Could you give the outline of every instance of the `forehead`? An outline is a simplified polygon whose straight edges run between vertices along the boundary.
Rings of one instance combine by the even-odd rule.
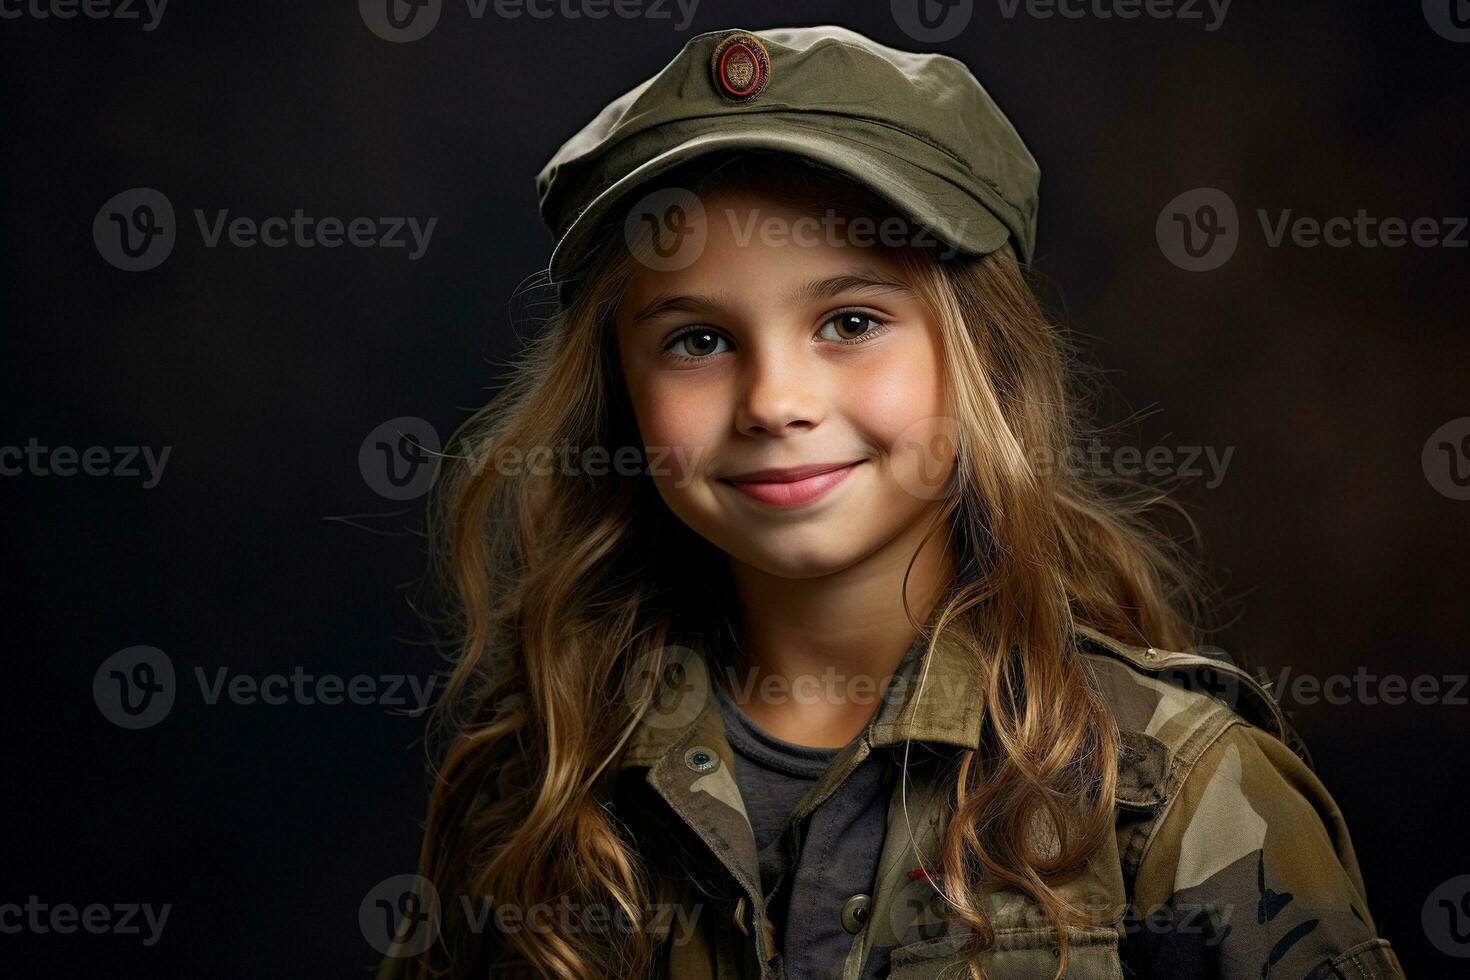
[[[653,297],[672,294],[723,295],[754,303],[801,302],[820,298],[805,286],[846,276],[894,281],[906,281],[905,267],[894,248],[884,244],[878,232],[883,222],[895,219],[892,212],[843,193],[815,194],[805,199],[759,185],[722,186],[699,195],[695,234],[699,245],[686,254],[693,259],[677,268],[659,268],[657,263],[636,262],[617,312],[622,323]]]

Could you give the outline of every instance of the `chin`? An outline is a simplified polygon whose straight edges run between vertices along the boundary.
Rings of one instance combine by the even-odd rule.
[[[810,547],[790,539],[795,536],[786,531],[785,540],[774,542],[771,547],[765,548],[747,538],[738,547],[724,550],[738,560],[771,575],[783,578],[798,579],[816,578],[842,571],[857,562],[861,556],[847,547],[838,552],[832,548],[831,534],[823,536],[828,539],[824,544],[813,543]],[[775,535],[779,537],[783,534],[778,531]]]

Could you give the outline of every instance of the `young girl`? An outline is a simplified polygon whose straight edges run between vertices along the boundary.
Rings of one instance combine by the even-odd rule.
[[[543,213],[559,239],[550,266],[562,303],[509,384],[460,434],[435,515],[463,646],[438,716],[448,743],[436,770],[417,887],[380,977],[913,978],[1395,978],[1403,973],[1375,927],[1344,821],[1267,692],[1228,662],[1182,652],[1198,643],[1196,588],[1187,564],[1144,514],[1147,496],[1113,487],[1075,462],[1081,436],[1066,348],[1028,286],[1039,171],[1009,123],[964,66],[948,57],[900,52],[842,28],[702,34],[654,77],[618,99],[560,149],[538,179]]]

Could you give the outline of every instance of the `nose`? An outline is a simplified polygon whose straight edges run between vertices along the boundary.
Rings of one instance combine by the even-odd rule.
[[[820,423],[825,414],[825,387],[821,373],[820,360],[805,350],[779,349],[766,345],[763,350],[749,351],[741,372],[736,425],[741,434],[782,436],[811,429]]]

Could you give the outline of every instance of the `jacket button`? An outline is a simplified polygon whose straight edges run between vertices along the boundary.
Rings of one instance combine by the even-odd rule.
[[[855,934],[861,931],[868,920],[871,899],[869,895],[859,893],[848,898],[842,907],[841,914],[842,925],[848,933]]]
[[[718,757],[709,749],[702,746],[696,746],[688,751],[685,757],[686,765],[691,769],[697,772],[707,772],[714,769],[718,764]]]

